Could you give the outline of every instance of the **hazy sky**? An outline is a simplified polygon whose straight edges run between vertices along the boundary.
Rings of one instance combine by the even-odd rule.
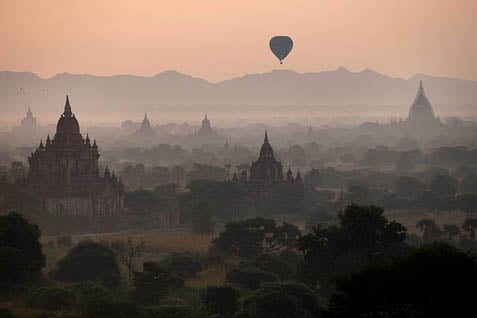
[[[248,73],[265,72],[277,68],[292,69],[301,72],[328,70],[343,66],[353,71],[369,68],[392,76],[409,77],[417,73],[458,77],[477,80],[477,0],[284,0],[173,0],[169,1],[151,0],[105,0],[101,1],[31,0],[0,0],[0,70],[31,71],[45,77],[64,72],[106,75],[125,73],[150,76],[163,71],[172,69],[212,81],[218,81]],[[281,66],[268,49],[268,40],[275,35],[290,35],[295,42],[294,50]]]

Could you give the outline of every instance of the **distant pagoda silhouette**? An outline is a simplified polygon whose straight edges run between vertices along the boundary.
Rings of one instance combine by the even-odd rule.
[[[410,134],[420,139],[425,139],[434,138],[440,134],[444,126],[441,122],[439,118],[435,116],[433,108],[424,90],[422,79],[419,83],[419,87],[415,98],[410,108],[408,118],[403,122],[403,126],[407,131]]]
[[[147,116],[147,112],[146,114],[145,112],[143,120],[140,127],[136,132],[135,134],[136,136],[145,137],[150,137],[155,136],[156,133],[153,128],[152,128]]]
[[[414,100],[410,108],[409,113],[407,120],[413,122],[432,121],[436,120],[432,106],[430,102],[425,93],[422,80],[420,80],[418,91]]]
[[[223,137],[220,136],[217,131],[212,128],[210,121],[207,116],[207,114],[205,114],[200,127],[195,134],[191,135],[193,142],[198,143],[206,143],[204,144],[211,143],[216,144],[223,141]]]

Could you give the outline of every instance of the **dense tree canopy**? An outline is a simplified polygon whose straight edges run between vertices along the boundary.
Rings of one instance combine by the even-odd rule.
[[[293,282],[273,282],[269,283],[262,283],[261,287],[245,298],[243,303],[244,311],[248,314],[250,318],[291,318],[316,317],[319,311],[319,304],[316,295],[311,289],[304,285]]]
[[[200,234],[210,234],[214,233],[215,227],[215,222],[213,218],[215,213],[212,205],[207,202],[201,201],[195,204],[190,212],[191,228],[192,232]]]
[[[404,242],[406,231],[405,227],[394,221],[389,222],[384,215],[384,209],[374,206],[366,206],[350,205],[343,211],[339,213],[339,225],[326,228],[315,227],[312,232],[299,238],[299,248],[305,255],[305,264],[302,271],[303,279],[313,285],[321,277],[335,276],[349,273],[369,261],[387,257],[390,251],[406,250]]]
[[[5,288],[11,284],[32,280],[40,274],[41,270],[45,265],[45,257],[42,252],[42,248],[39,239],[41,234],[38,226],[30,223],[21,215],[15,212],[11,212],[8,214],[0,217],[0,288]]]
[[[300,233],[299,229],[295,226],[285,222],[278,224],[273,219],[265,219],[261,217],[237,222],[230,222],[225,224],[225,228],[213,242],[213,244],[218,250],[234,254],[243,257],[252,257],[257,256],[264,252],[273,252],[288,248],[295,248],[297,238]]]
[[[420,195],[425,190],[426,186],[424,183],[413,177],[402,176],[397,179],[394,186],[394,193],[398,196],[405,199],[414,199]]]
[[[339,281],[336,292],[331,299],[330,306],[325,317],[464,317],[475,310],[473,295],[465,286],[477,286],[477,264],[475,258],[446,244],[441,243],[423,247],[401,260],[379,265],[371,265],[348,278],[344,278]]]

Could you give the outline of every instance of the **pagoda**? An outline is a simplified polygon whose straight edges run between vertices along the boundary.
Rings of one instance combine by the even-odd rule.
[[[88,134],[85,139],[81,134],[78,121],[72,111],[68,96],[67,95],[64,110],[57,123],[56,133],[51,140],[49,134],[44,145],[42,140],[39,146],[28,158],[30,168],[27,178],[28,185],[43,198],[46,210],[50,213],[84,216],[92,218],[102,215],[111,215],[119,212],[123,207],[123,185],[107,167],[100,176],[98,161],[100,156],[95,139],[92,144]]]

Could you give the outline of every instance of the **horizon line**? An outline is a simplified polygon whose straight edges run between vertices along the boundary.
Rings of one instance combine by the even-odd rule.
[[[43,76],[30,70],[20,71],[1,69],[0,73],[4,72],[17,73],[23,73],[32,74],[44,80],[49,80],[58,76],[62,75],[85,76],[104,77],[102,78],[114,77],[127,76],[145,78],[153,78],[168,73],[175,73],[195,79],[202,80],[210,84],[218,84],[224,82],[249,76],[268,74],[274,72],[292,72],[300,75],[313,74],[317,74],[331,72],[344,71],[353,74],[358,74],[368,72],[376,73],[378,75],[387,77],[391,79],[411,80],[416,77],[422,76],[426,76],[435,78],[446,79],[460,80],[473,82],[477,82],[477,79],[470,79],[466,78],[440,75],[433,75],[419,72],[409,77],[402,77],[396,76],[396,77],[379,72],[369,68],[365,68],[360,71],[352,71],[343,66],[336,67],[338,68],[316,71],[301,72],[291,69],[273,69],[265,72],[245,73],[245,74],[217,81],[210,81],[204,78],[181,72],[181,71],[170,69],[159,72],[149,76],[147,75],[127,73],[107,74],[79,73],[61,72],[51,76]]]

